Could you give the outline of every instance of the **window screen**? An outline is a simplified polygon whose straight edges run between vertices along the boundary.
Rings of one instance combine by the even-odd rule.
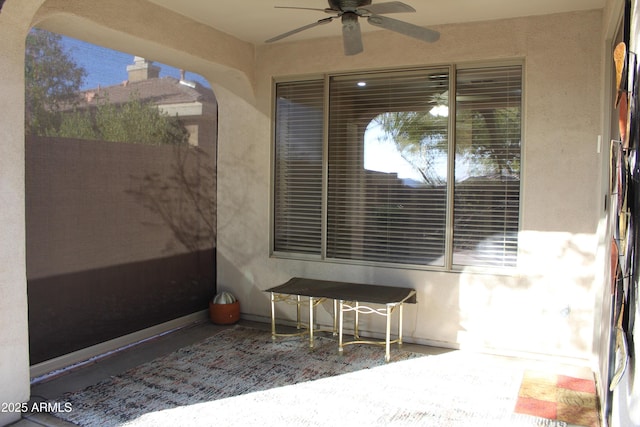
[[[216,169],[217,98],[204,78],[130,53],[124,53],[34,28],[27,37],[25,56],[25,135],[26,252],[31,363],[37,363],[204,310],[215,293]]]

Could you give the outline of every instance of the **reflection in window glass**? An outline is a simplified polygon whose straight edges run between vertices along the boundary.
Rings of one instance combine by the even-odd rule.
[[[517,261],[517,236],[519,225],[521,138],[521,102],[522,72],[520,66],[471,69],[458,71],[456,114],[456,155],[453,264],[464,265],[514,267]]]
[[[430,70],[418,72],[336,77],[331,79],[330,96],[327,241],[327,257],[332,258],[425,265],[443,265],[445,246],[447,181],[446,177],[448,145],[448,119],[431,112],[446,94],[449,85],[447,70]],[[361,81],[366,81],[366,86],[357,85]]]
[[[443,105],[434,107],[428,112],[392,112],[381,114],[371,121],[365,130],[364,143],[364,166],[366,170],[388,173],[394,173],[407,184],[414,185],[434,183],[445,184],[447,173],[447,120],[441,118]],[[422,135],[416,134],[420,127],[438,129],[429,133],[424,129]],[[415,129],[407,130],[401,130],[402,122],[405,126],[411,126]]]

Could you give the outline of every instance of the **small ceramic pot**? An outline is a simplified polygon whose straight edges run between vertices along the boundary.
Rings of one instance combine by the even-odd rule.
[[[240,305],[237,299],[234,303],[221,304],[217,304],[212,302],[209,303],[209,311],[210,319],[214,324],[224,325],[233,324],[239,321],[240,317]]]

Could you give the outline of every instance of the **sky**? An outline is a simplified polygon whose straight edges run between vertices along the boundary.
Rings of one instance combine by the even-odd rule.
[[[67,51],[76,63],[87,71],[87,75],[82,90],[86,89],[95,88],[99,85],[103,87],[119,84],[128,79],[127,78],[126,66],[134,63],[135,52],[131,53],[125,53],[98,46],[65,36],[62,36],[62,42]],[[180,78],[180,69],[164,64],[156,62],[153,63],[161,67],[160,77],[171,76],[171,77]],[[201,76],[186,70],[185,79],[195,81],[207,87],[211,85]]]

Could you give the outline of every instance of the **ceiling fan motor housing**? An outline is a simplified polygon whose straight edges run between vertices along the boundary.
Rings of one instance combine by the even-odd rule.
[[[371,4],[371,0],[328,0],[331,9],[335,10],[350,11],[357,9],[359,7],[365,6]]]
[[[265,41],[267,43],[274,42],[320,25],[328,23],[337,18],[341,18],[342,24],[343,42],[345,55],[354,55],[363,51],[363,45],[361,31],[357,18],[366,18],[369,24],[426,42],[436,42],[440,37],[439,32],[425,28],[404,21],[382,16],[388,14],[417,12],[414,8],[400,1],[383,1],[372,5],[372,0],[328,0],[329,8],[321,9],[304,7],[282,6],[275,6],[284,9],[298,9],[318,11],[334,15],[281,34]]]

